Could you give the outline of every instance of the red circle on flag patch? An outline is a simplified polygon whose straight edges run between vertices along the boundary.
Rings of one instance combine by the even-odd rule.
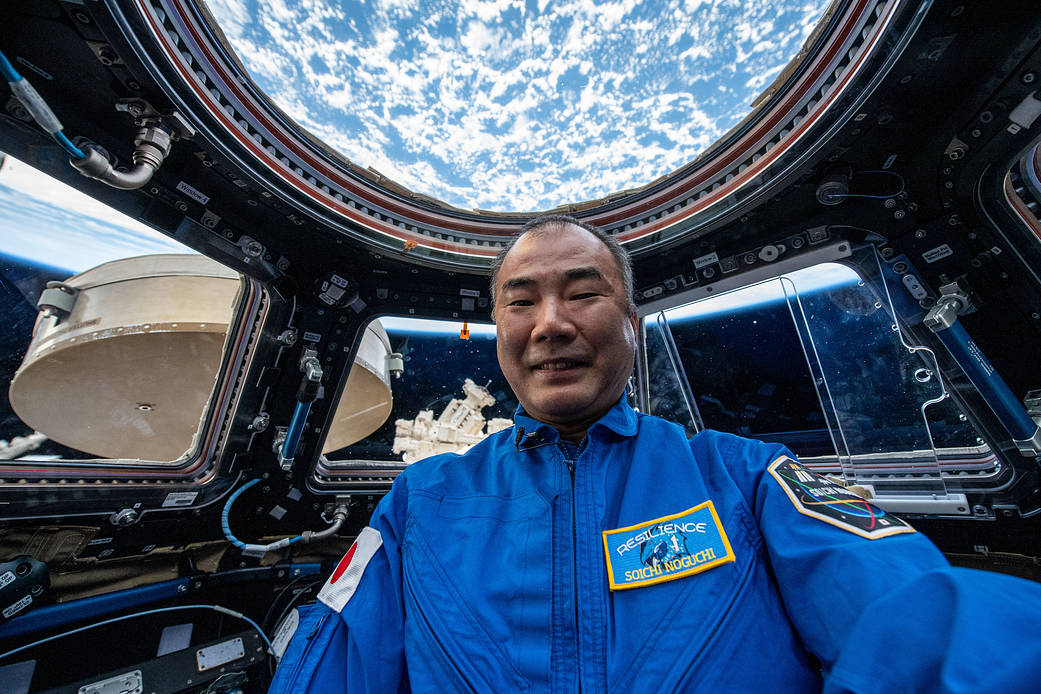
[[[336,583],[350,565],[357,547],[357,541],[355,541],[339,563],[333,573],[330,580],[330,584]]]

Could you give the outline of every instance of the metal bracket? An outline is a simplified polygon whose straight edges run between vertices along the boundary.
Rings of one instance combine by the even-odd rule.
[[[941,297],[929,311],[923,320],[923,324],[935,333],[950,328],[957,320],[957,316],[972,312],[974,308],[968,293],[955,282],[940,286]]]
[[[77,694],[141,694],[143,690],[143,678],[140,670],[133,671],[80,687]]]
[[[59,321],[71,313],[80,291],[79,289],[61,282],[53,281],[47,283],[36,305],[43,315],[49,317],[54,316]]]

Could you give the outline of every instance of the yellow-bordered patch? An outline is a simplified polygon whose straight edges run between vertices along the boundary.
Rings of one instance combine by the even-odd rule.
[[[621,590],[661,583],[701,572],[723,564],[735,561],[734,553],[711,500],[687,510],[627,527],[602,532],[608,577],[611,590]]]

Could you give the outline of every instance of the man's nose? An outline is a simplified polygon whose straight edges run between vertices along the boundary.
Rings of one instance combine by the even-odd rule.
[[[535,325],[532,332],[532,339],[537,340],[546,339],[550,340],[571,338],[575,334],[576,326],[565,302],[557,299],[551,299],[540,302]]]

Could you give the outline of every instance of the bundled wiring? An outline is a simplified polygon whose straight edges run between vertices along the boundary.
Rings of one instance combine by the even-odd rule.
[[[255,621],[241,613],[219,605],[197,604],[157,608],[152,609],[108,619],[47,637],[31,643],[0,654],[0,660],[4,659],[23,651],[58,639],[110,624],[147,615],[174,611],[194,609],[209,609],[243,620],[255,629],[267,647],[269,654],[274,655],[274,649],[271,641]]]
[[[0,72],[8,83],[12,91],[36,122],[75,160],[85,159],[87,155],[70,141],[68,137],[62,132],[63,126],[43,98],[25,78],[21,76],[4,54],[0,51]]]

